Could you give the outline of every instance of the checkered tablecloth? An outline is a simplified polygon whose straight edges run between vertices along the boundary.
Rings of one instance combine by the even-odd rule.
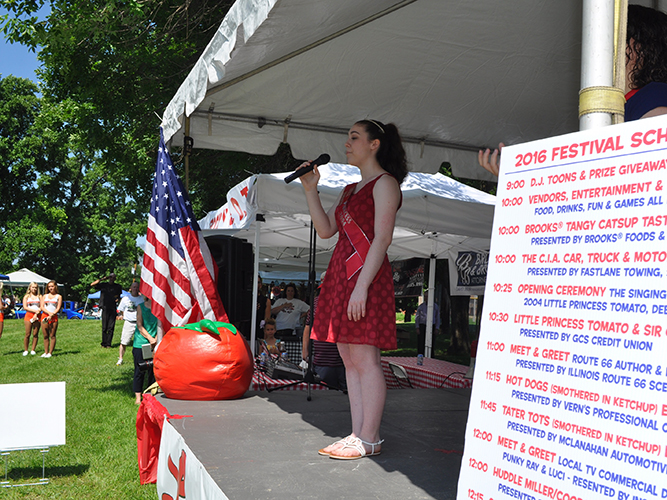
[[[389,366],[389,361],[404,367],[414,388],[440,388],[444,387],[453,388],[468,388],[472,386],[472,380],[463,378],[462,374],[467,373],[468,367],[440,360],[429,358],[424,358],[422,366],[417,365],[417,356],[413,357],[382,357],[381,361],[384,375],[387,383],[387,388],[391,389],[400,388]]]
[[[284,379],[275,379],[271,378],[266,374],[258,370],[254,371],[250,389],[250,390],[259,391],[270,389],[281,388],[280,390],[308,390],[308,384],[303,382],[286,387],[282,387],[295,382],[294,380]],[[329,388],[321,384],[311,384],[311,390],[325,390]]]

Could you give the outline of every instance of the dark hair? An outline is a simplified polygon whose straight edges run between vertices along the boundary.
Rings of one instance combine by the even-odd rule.
[[[286,295],[287,289],[291,287],[294,289],[294,298],[297,298],[298,300],[298,291],[296,285],[293,283],[288,283],[284,288],[285,297]]]
[[[276,320],[272,318],[270,318],[266,320],[265,319],[264,328],[268,325],[276,326]]]
[[[394,177],[395,177],[400,186],[408,172],[406,155],[397,127],[392,123],[384,124],[376,120],[365,119],[357,122],[357,124],[363,125],[371,141],[376,139],[380,141],[380,146],[376,154],[376,158],[381,167]]]
[[[626,40],[629,46],[631,38],[636,42],[637,61],[630,74],[631,82],[627,82],[631,88],[640,88],[652,82],[660,82],[667,83],[667,15],[659,11],[638,5],[629,5],[628,10],[628,20]]]

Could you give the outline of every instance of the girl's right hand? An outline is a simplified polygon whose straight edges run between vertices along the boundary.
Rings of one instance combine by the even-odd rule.
[[[320,177],[317,166],[316,165],[312,171],[303,175],[299,178],[306,191],[315,190],[319,181]],[[310,165],[311,161],[306,161],[300,165],[297,169],[297,171]]]

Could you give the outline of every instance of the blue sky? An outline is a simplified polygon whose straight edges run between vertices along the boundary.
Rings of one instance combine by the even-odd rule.
[[[0,46],[0,73],[3,78],[11,74],[18,77],[28,78],[36,82],[37,78],[35,71],[39,65],[36,53],[31,52],[23,45],[6,43],[3,37]]]
[[[18,77],[27,78],[37,82],[37,78],[35,71],[39,66],[39,62],[37,59],[37,54],[28,50],[25,46],[18,44],[11,44],[5,41],[4,35],[0,32],[0,73],[3,78],[11,74]],[[40,18],[47,15],[50,7],[43,7],[39,13]],[[4,9],[0,8],[0,15],[4,15],[8,12]]]

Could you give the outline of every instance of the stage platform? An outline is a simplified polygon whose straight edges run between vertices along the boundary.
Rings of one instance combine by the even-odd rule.
[[[406,389],[388,391],[382,427],[383,448],[380,456],[351,461],[334,460],[317,454],[317,450],[350,433],[349,403],[346,394],[335,391],[312,391],[312,401],[307,401],[305,391],[248,392],[244,398],[231,401],[200,402],[170,400],[161,395],[156,398],[172,414],[193,415],[189,418],[170,421],[222,491],[230,500],[261,499],[455,499],[471,389]]]

